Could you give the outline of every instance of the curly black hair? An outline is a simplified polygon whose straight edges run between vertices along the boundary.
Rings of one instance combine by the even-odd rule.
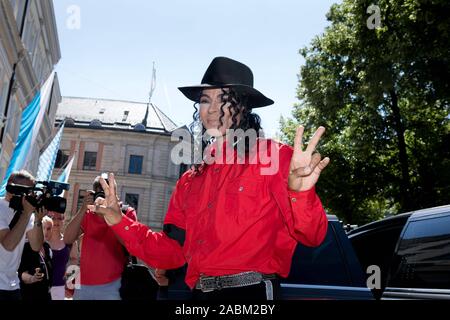
[[[232,88],[221,88],[222,92],[222,104],[220,110],[219,122],[221,127],[223,124],[223,118],[225,115],[224,108],[227,104],[231,104],[228,107],[232,115],[232,124],[229,129],[237,130],[240,129],[244,131],[252,129],[257,133],[258,137],[263,137],[263,133],[261,125],[261,118],[256,114],[252,112],[252,108],[248,102],[248,96]],[[203,155],[203,152],[209,143],[202,138],[206,132],[206,129],[200,125],[201,123],[198,105],[199,103],[201,92],[197,100],[194,104],[193,122],[190,126],[190,129],[194,136],[194,139],[198,139],[201,141],[199,154]],[[194,164],[192,167],[197,174],[200,168],[206,164],[202,160],[200,164],[193,160]],[[247,155],[251,147],[249,143],[245,143],[245,152]],[[201,127],[201,132],[196,128]],[[238,120],[238,116],[241,115],[239,122]]]

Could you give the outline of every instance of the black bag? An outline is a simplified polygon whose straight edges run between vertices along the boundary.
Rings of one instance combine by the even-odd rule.
[[[138,264],[135,257],[130,257],[130,261],[126,266],[122,274],[121,287],[119,291],[121,296],[122,300],[129,301],[145,301],[156,300],[159,287],[158,283],[154,280],[152,276],[148,267],[142,264]]]

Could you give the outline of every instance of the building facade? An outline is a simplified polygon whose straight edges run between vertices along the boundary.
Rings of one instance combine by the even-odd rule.
[[[170,197],[176,182],[180,174],[180,166],[173,164],[169,157],[174,142],[171,142],[171,133],[177,127],[162,111],[152,104],[100,99],[79,98],[63,97],[56,115],[56,124],[66,121],[55,170],[52,173],[55,180],[73,156],[74,160],[69,180],[70,186],[67,199],[66,221],[70,220],[80,207],[86,190],[92,190],[92,185],[94,178],[104,172],[113,172],[116,177],[119,195],[122,201],[136,208],[139,221],[148,225],[155,230],[161,230]]]
[[[22,111],[27,107],[59,61],[61,56],[53,4],[52,0],[0,0],[0,141],[1,145],[0,160],[0,179],[3,179],[10,161],[20,129]],[[51,97],[39,133],[30,161],[26,164],[26,168],[35,174],[37,169],[40,153],[51,140],[54,128],[54,122],[57,106],[61,99],[57,75],[53,84]]]

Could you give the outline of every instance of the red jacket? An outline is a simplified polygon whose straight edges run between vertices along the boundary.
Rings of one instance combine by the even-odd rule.
[[[83,218],[81,225],[84,234],[81,247],[80,264],[80,283],[83,285],[102,285],[110,283],[120,278],[125,266],[126,260],[125,252],[123,247],[120,243],[115,234],[106,223],[103,217],[96,214],[88,210]],[[125,216],[133,222],[137,220],[137,216],[135,210],[131,208],[128,208]]]
[[[290,270],[292,256],[298,241],[308,246],[319,246],[324,239],[327,231],[327,217],[314,188],[304,192],[289,191],[287,181],[291,157],[293,151],[291,147],[268,140],[279,154],[279,167],[274,175],[261,175],[261,169],[268,166],[258,160],[256,164],[212,164],[205,166],[200,174],[195,174],[192,170],[185,173],[178,182],[172,195],[165,220],[165,232],[154,232],[144,225],[124,217],[120,223],[112,227],[118,236],[122,238],[129,252],[155,268],[172,269],[188,264],[186,282],[192,289],[200,275],[216,276],[239,273],[246,271],[256,271],[267,274],[275,273],[286,278]]]

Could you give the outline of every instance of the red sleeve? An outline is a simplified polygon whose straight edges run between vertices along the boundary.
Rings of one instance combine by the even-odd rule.
[[[87,210],[87,211],[84,215],[80,226],[81,226],[82,231],[85,232],[87,231],[88,223],[88,215],[93,213],[89,210]]]
[[[152,267],[162,269],[175,269],[183,266],[186,262],[182,247],[179,242],[171,238],[165,232],[154,232],[148,226],[134,221],[129,217],[125,215],[120,223],[112,227],[115,232],[123,241],[127,249],[132,255],[137,257]],[[186,176],[183,176],[178,182],[172,195],[166,216],[165,224],[173,224],[181,229],[185,230],[184,215],[182,200],[185,188],[185,182]]]
[[[164,232],[154,232],[146,225],[134,221],[127,216],[123,216],[122,221],[118,224],[112,227],[117,236],[122,239],[126,248],[130,254],[142,260],[150,266],[160,269],[175,269],[185,265],[185,260],[184,255],[180,246],[177,241],[170,239]]]
[[[271,177],[270,189],[281,211],[283,218],[292,237],[306,246],[315,247],[320,245],[325,238],[327,231],[328,221],[320,199],[315,191],[315,187],[307,191],[297,192],[289,190],[288,183],[289,166],[293,151],[292,148],[286,145],[279,145],[278,149],[279,153],[279,172]]]

